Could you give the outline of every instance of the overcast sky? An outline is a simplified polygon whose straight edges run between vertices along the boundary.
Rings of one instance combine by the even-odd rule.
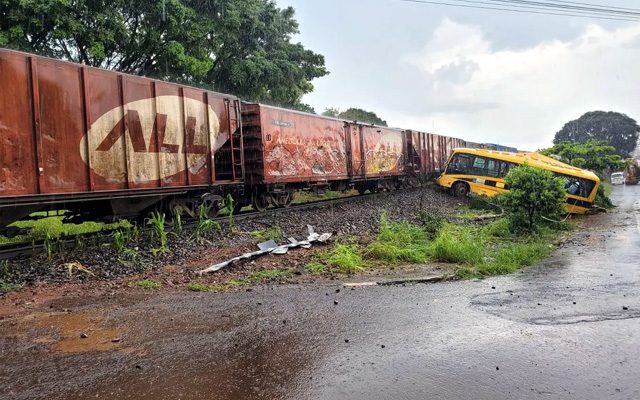
[[[532,150],[550,145],[554,134],[566,122],[592,110],[620,111],[640,121],[640,23],[457,8],[435,5],[409,3],[396,0],[277,0],[278,6],[294,6],[301,33],[295,40],[324,55],[330,75],[314,80],[315,90],[303,99],[319,112],[328,107],[359,107],[375,112],[392,126],[428,131],[480,142],[492,142]],[[588,2],[625,7],[640,8],[639,0],[592,0]]]

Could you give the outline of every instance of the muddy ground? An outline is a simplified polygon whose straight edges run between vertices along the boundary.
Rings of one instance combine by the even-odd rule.
[[[223,293],[192,293],[179,287],[153,291],[127,287],[115,281],[44,287],[12,295],[0,301],[0,397],[11,399],[84,399],[88,398],[127,399],[344,399],[421,399],[428,398],[451,399],[631,399],[640,398],[638,342],[640,338],[640,284],[638,280],[640,248],[640,187],[616,187],[613,198],[621,207],[613,212],[592,217],[546,261],[509,276],[481,280],[426,284],[346,287],[341,281],[328,279],[311,283],[259,285]]]
[[[640,187],[615,188],[614,199],[620,206],[615,212],[589,217],[572,239],[565,242],[548,260],[509,276],[474,281],[378,286],[347,286],[340,280],[325,278],[311,283],[258,285],[220,293],[192,293],[177,285],[156,291],[127,287],[123,279],[34,287],[0,299],[0,398],[15,399],[177,399],[344,399],[430,398],[449,399],[631,399],[640,398],[638,342],[640,338],[640,284],[638,280],[640,248]],[[368,281],[367,276],[355,276],[350,279]]]

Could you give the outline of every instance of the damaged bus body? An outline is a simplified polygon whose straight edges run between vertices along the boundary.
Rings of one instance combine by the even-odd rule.
[[[470,193],[489,196],[494,196],[509,189],[504,179],[510,169],[525,163],[529,165],[551,171],[565,180],[566,198],[566,208],[568,213],[584,214],[594,211],[593,205],[600,183],[599,179],[593,172],[571,166],[549,157],[536,153],[528,153],[520,152],[516,153],[478,149],[463,149],[455,149],[444,171],[436,181],[440,186],[451,190],[455,196],[464,196]]]

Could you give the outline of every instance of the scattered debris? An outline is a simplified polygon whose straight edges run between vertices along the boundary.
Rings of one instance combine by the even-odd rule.
[[[81,338],[85,339],[89,337],[88,336],[85,332],[81,332],[80,334],[80,338]]]
[[[288,238],[289,244],[279,245],[273,240],[271,240],[258,244],[258,250],[253,252],[245,253],[241,255],[224,262],[212,265],[204,270],[198,271],[199,276],[207,273],[214,272],[227,267],[243,260],[247,260],[268,254],[286,254],[289,249],[299,247],[306,248],[310,248],[313,243],[325,243],[332,237],[333,233],[326,233],[320,234],[316,233],[314,227],[310,225],[307,225],[309,234],[306,240],[299,241],[294,238]]]
[[[69,278],[73,277],[74,270],[85,273],[92,276],[96,275],[90,270],[79,262],[77,261],[73,261],[75,262],[66,263],[62,265],[67,271],[67,274]]]

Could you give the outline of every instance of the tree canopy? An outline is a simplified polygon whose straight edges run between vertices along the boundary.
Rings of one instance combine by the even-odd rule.
[[[620,156],[616,154],[616,148],[601,140],[590,139],[583,143],[576,143],[564,142],[557,144],[550,148],[540,150],[539,153],[549,156],[554,156],[559,157],[561,161],[576,167],[591,170],[600,173],[607,169],[623,169],[627,163]]]
[[[357,108],[350,108],[344,111],[341,111],[337,108],[328,108],[321,114],[326,116],[344,119],[346,120],[355,121],[373,124],[381,126],[387,126],[387,122],[379,117],[373,112],[372,112]]]
[[[640,127],[635,120],[624,114],[615,112],[593,111],[586,113],[577,119],[566,123],[560,131],[556,133],[554,140],[554,144],[565,142],[583,143],[590,139],[602,140],[610,144],[616,149],[616,153],[621,156],[626,158],[633,152],[637,144],[640,131]]]
[[[133,74],[144,75],[199,86],[237,95],[250,100],[265,102],[281,106],[309,110],[301,101],[303,95],[314,90],[310,80],[328,74],[324,64],[324,57],[305,48],[299,43],[292,43],[291,37],[299,31],[292,7],[279,9],[272,0],[0,0],[0,46],[21,50]]]

